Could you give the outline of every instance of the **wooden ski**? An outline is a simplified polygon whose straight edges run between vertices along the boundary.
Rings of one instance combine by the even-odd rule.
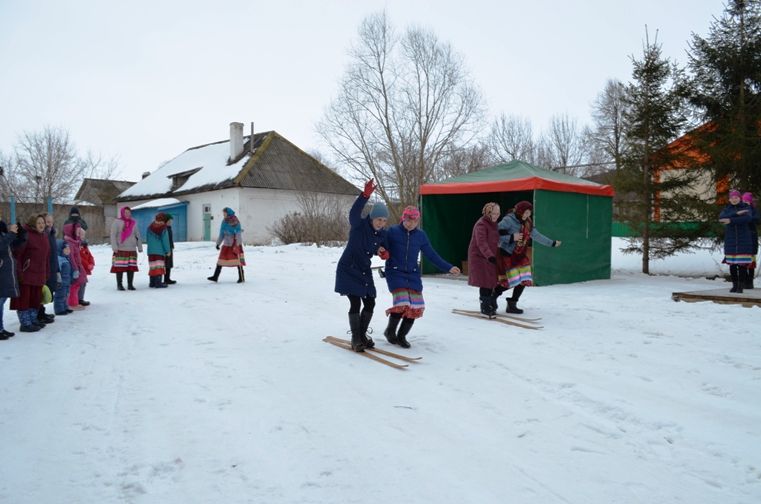
[[[409,366],[407,364],[401,364],[392,362],[388,360],[382,358],[375,354],[368,352],[354,352],[352,349],[350,344],[346,344],[326,337],[323,341],[338,347],[349,351],[355,354],[363,356],[375,361],[397,369],[401,369],[402,370]]]
[[[514,314],[502,313],[497,313],[496,316],[502,318],[506,318],[511,319],[528,322],[537,323],[541,321],[541,317],[532,318]]]
[[[420,361],[423,357],[411,357],[404,355],[385,350],[377,347],[370,349],[365,349],[365,351],[373,352],[390,357],[392,357],[403,361],[410,362],[414,363]],[[350,341],[348,340],[332,336],[327,336],[326,339],[331,340],[337,341],[342,343],[350,345]]]
[[[543,326],[527,321],[521,321],[511,318],[496,316],[498,317],[489,317],[477,311],[456,309],[452,309],[452,313],[483,319],[496,321],[508,325],[516,326],[518,327],[537,330],[542,328]]]

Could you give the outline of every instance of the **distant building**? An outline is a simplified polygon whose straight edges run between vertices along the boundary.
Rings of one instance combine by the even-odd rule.
[[[121,193],[116,199],[119,207],[128,206],[137,209],[133,213],[142,231],[158,211],[170,212],[174,218],[174,234],[177,241],[195,241],[216,239],[223,207],[233,208],[241,221],[246,243],[267,243],[273,238],[269,228],[287,214],[300,211],[299,196],[306,193],[324,194],[339,198],[349,207],[360,190],[273,130],[244,137],[242,123],[230,123],[230,139],[189,148]]]
[[[83,211],[84,207],[101,207],[103,216],[102,226],[96,226],[88,230],[88,238],[94,242],[106,241],[109,235],[112,222],[118,216],[117,211],[117,205],[115,198],[122,192],[134,185],[136,182],[103,179],[85,178],[82,183],[75,197],[75,203],[83,207],[79,210]],[[91,225],[89,219],[87,225]]]

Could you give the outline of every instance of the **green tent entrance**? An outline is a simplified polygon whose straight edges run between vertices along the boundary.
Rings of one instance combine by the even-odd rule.
[[[546,236],[563,242],[560,248],[533,247],[533,276],[535,285],[547,285],[610,278],[612,207],[613,190],[610,186],[597,184],[586,180],[542,169],[520,161],[511,162],[446,180],[440,183],[422,185],[420,191],[422,218],[421,226],[427,233],[432,245],[443,258],[460,267],[467,259],[467,252],[473,227],[485,203],[494,201],[500,204],[503,215],[520,200],[532,202],[535,227]],[[437,269],[423,257],[423,273],[438,273]]]

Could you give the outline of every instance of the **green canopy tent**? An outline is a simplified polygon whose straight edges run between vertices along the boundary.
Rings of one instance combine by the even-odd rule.
[[[508,163],[449,179],[439,183],[422,185],[420,189],[422,225],[436,251],[451,264],[460,265],[465,263],[473,226],[480,216],[483,205],[490,201],[499,202],[503,215],[518,202],[524,200],[533,203],[534,226],[546,236],[563,242],[561,247],[552,249],[540,245],[533,248],[533,276],[535,285],[547,285],[610,278],[612,207],[613,190],[611,186],[599,184],[579,178],[550,171],[519,161]],[[437,273],[438,269],[423,258],[423,273]]]

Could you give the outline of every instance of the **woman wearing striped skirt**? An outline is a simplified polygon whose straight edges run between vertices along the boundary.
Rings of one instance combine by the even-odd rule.
[[[131,211],[129,207],[123,207],[120,212],[120,218],[114,220],[111,229],[110,240],[113,251],[111,273],[116,273],[117,285],[117,289],[122,291],[125,290],[123,283],[123,278],[125,271],[127,274],[128,290],[135,290],[133,283],[134,273],[138,271],[137,260],[137,254],[142,252],[142,241],[135,221],[131,216]]]
[[[219,235],[216,243],[216,247],[220,252],[214,274],[206,279],[217,283],[221,271],[223,267],[233,267],[237,268],[238,274],[238,283],[243,283],[245,278],[243,268],[246,265],[242,241],[242,232],[241,225],[233,210],[227,206],[223,210],[223,222],[221,223]]]

